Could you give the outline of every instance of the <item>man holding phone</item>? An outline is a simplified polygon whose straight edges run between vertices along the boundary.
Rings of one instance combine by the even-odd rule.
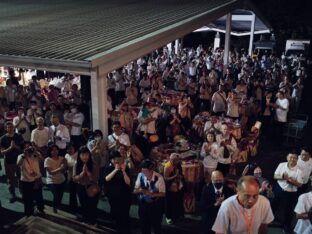
[[[17,173],[19,172],[17,164],[16,165],[18,155],[22,153],[22,146],[24,141],[22,136],[20,134],[16,133],[15,132],[14,126],[12,122],[7,122],[6,125],[6,129],[7,133],[0,138],[0,146],[1,152],[4,156],[4,161],[5,171],[7,178],[9,187],[9,191],[11,195],[10,202],[12,203],[16,200],[15,187],[17,180]]]

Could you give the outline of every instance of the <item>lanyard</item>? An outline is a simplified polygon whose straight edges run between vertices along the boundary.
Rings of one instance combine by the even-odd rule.
[[[28,160],[28,158],[26,158],[26,160],[31,170],[34,171],[34,165],[32,160]]]
[[[254,206],[251,211],[251,215],[250,218],[249,218],[247,213],[245,209],[242,207],[241,207],[244,218],[245,226],[246,224],[247,232],[248,234],[252,234],[252,226],[253,226],[252,224],[254,216],[255,208],[254,210]]]

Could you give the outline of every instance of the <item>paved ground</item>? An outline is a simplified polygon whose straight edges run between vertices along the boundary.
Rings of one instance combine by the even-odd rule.
[[[0,180],[0,197],[2,205],[0,224],[4,230],[0,233],[9,233],[8,227],[23,217],[23,205],[20,199],[14,203],[9,203],[9,194],[5,182],[5,178],[2,176]],[[264,168],[264,176],[271,179],[275,169],[280,161],[284,161],[287,150],[283,150],[273,147],[269,139],[264,137],[261,141],[261,144],[257,158],[250,158],[250,161],[257,162]],[[164,223],[164,233],[175,233],[180,234],[195,233],[199,233],[200,227],[200,216],[196,213],[192,215],[187,214],[184,220],[180,221],[175,225],[168,225]],[[103,225],[113,228],[114,226],[110,220],[108,215],[109,209],[108,203],[105,199],[101,199],[98,206],[99,210],[99,217],[98,222]],[[140,233],[137,212],[137,206],[132,204],[131,211],[133,233]],[[74,219],[74,216],[70,215],[66,212],[70,212],[68,207],[69,197],[67,192],[65,192],[61,209],[65,212],[61,214]],[[50,206],[52,197],[51,193],[45,188],[43,194],[47,206]],[[278,234],[283,232],[278,227],[270,227],[269,234]],[[240,173],[245,164],[238,165],[238,173]],[[4,174],[3,171],[0,171],[0,176]],[[20,196],[19,192],[16,193]]]

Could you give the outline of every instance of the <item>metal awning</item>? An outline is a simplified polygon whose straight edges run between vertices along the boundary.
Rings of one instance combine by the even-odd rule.
[[[105,65],[108,69],[115,69],[117,64],[121,65],[133,59],[133,55],[143,55],[149,52],[152,47],[155,49],[200,27],[216,19],[237,8],[241,7],[244,1],[240,0],[159,0],[148,1],[143,0],[28,0],[1,0],[0,5],[0,65],[26,67],[48,70],[75,72],[88,75],[94,66]]]
[[[254,34],[260,34],[271,33],[271,25],[269,24],[265,21],[265,24],[258,16],[258,15],[251,11],[247,10],[237,9],[232,12],[231,35],[236,36],[245,36],[250,35],[250,31],[252,19],[252,14],[255,14],[255,27]],[[226,17],[224,16],[207,25],[195,31],[195,32],[206,31],[213,31],[225,33],[226,23]]]

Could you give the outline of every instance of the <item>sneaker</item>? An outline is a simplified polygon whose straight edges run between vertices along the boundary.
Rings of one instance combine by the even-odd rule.
[[[44,216],[46,213],[42,210],[36,209],[34,213],[36,214],[34,215]]]
[[[166,218],[166,221],[168,225],[174,224],[173,223],[172,219]]]

